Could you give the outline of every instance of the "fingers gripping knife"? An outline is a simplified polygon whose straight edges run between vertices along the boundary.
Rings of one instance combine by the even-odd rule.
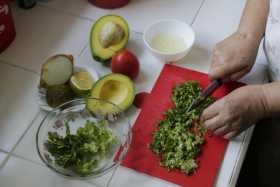
[[[208,96],[212,95],[213,92],[223,84],[223,83],[222,79],[217,79],[215,80],[208,85],[203,91],[201,95],[196,99],[195,99],[189,107],[187,111],[188,112],[200,105]]]

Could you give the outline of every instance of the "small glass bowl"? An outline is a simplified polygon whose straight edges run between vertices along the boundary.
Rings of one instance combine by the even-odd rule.
[[[116,115],[103,115],[100,113],[95,113],[89,112],[86,106],[86,99],[76,99],[63,104],[53,110],[46,115],[42,121],[37,131],[36,138],[36,145],[39,156],[44,163],[53,171],[65,177],[76,179],[81,179],[96,178],[101,176],[112,170],[112,169],[120,164],[124,158],[127,152],[131,142],[132,135],[132,131],[131,126],[123,112],[119,113]],[[108,126],[118,138],[118,142],[117,145],[112,146],[110,151],[108,155],[99,163],[97,167],[92,170],[89,174],[85,175],[80,175],[76,173],[69,169],[65,169],[55,164],[54,158],[48,151],[46,147],[46,143],[48,139],[48,132],[56,132],[60,135],[64,137],[66,133],[65,121],[67,121],[70,128],[71,134],[74,134],[79,127],[85,126],[86,121],[89,120],[93,122],[96,122],[104,119],[108,121]],[[110,105],[119,111],[121,111],[119,107],[112,103],[99,99],[93,98],[89,98],[99,102],[103,104]]]

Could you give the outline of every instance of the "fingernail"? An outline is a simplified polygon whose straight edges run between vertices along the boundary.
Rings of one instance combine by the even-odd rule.
[[[222,138],[229,140],[229,137],[225,136]]]
[[[232,138],[230,134],[229,136],[228,134],[222,137],[225,139],[230,140]]]

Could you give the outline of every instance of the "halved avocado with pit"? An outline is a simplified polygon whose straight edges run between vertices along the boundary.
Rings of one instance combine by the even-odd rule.
[[[88,110],[95,114],[97,113],[101,113],[102,115],[111,114],[116,114],[121,112],[125,110],[130,107],[133,103],[135,95],[134,85],[131,79],[125,75],[114,73],[102,77],[99,81],[96,82],[91,91],[90,96],[91,97],[87,99],[87,106]],[[118,106],[114,107],[113,105],[100,101],[92,99],[91,98],[98,98],[103,100],[108,101],[116,105]]]
[[[127,23],[122,17],[114,15],[108,15],[100,18],[96,21],[91,30],[90,39],[90,43],[92,55],[94,59],[100,62],[105,63],[109,62],[113,55],[119,51],[125,48],[128,42],[129,38],[129,28]],[[114,42],[110,45],[105,47],[101,44],[100,40],[100,36],[103,30],[104,33],[104,30],[109,32],[108,29],[104,29],[108,23],[111,23],[117,27],[113,27],[115,28],[119,28],[119,30],[121,30],[122,35],[117,42]]]

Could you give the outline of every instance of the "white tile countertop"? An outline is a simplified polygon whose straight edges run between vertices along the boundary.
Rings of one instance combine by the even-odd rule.
[[[92,186],[100,187],[105,186],[121,187],[126,186],[151,186],[170,187],[175,185],[157,178],[151,177],[121,166],[100,178],[83,181],[77,181],[61,178],[47,168],[38,157],[35,145],[35,136],[39,124],[45,114],[39,109],[36,96],[40,67],[46,58],[56,53],[62,53],[73,54],[76,64],[94,67],[101,76],[111,71],[93,60],[89,47],[89,33],[94,20],[105,14],[117,14],[122,16],[128,21],[131,31],[128,48],[136,54],[141,64],[141,72],[135,83],[136,91],[150,91],[164,64],[153,57],[146,49],[142,40],[142,32],[145,27],[156,20],[166,18],[175,18],[191,24],[196,34],[196,40],[194,46],[189,55],[176,64],[179,66],[186,67],[199,71],[207,73],[211,62],[211,52],[215,44],[234,31],[238,24],[245,1],[241,0],[173,0],[132,0],[130,4],[124,8],[113,10],[104,10],[94,7],[85,0],[49,0],[38,4],[31,10],[22,10],[13,5],[12,9],[16,26],[17,34],[16,39],[8,49],[0,54],[0,183],[0,187],[31,187],[44,186],[48,187],[75,186],[87,187]],[[229,143],[223,162],[216,181],[216,187],[235,186],[235,185],[251,136],[253,129],[251,128]],[[265,59],[260,48],[258,62],[251,73],[241,81],[248,83],[262,83],[266,81],[266,68]],[[129,111],[131,115],[130,119],[133,123],[139,111],[132,107]]]

